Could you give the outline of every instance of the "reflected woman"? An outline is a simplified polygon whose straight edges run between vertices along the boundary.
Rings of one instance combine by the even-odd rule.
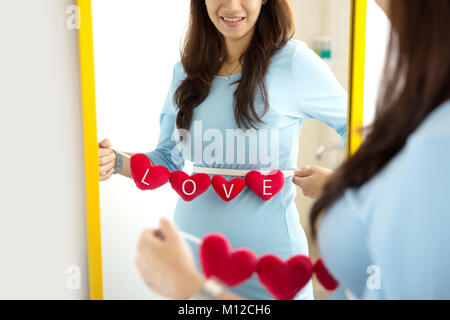
[[[154,165],[163,165],[171,171],[183,169],[185,160],[193,161],[195,173],[204,168],[220,169],[227,181],[235,177],[228,170],[294,170],[298,160],[298,144],[303,118],[315,118],[334,128],[345,145],[347,122],[347,95],[324,62],[302,42],[292,39],[294,32],[294,17],[289,0],[191,0],[190,22],[179,62],[174,65],[172,82],[160,116],[160,135],[156,149],[146,154]],[[270,253],[285,259],[298,254],[308,255],[308,245],[295,203],[296,188],[292,177],[286,177],[281,192],[266,203],[247,187],[232,201],[224,202],[211,187],[199,197],[189,202],[178,200],[173,221],[179,229],[201,238],[212,232],[220,232],[228,238],[233,248],[247,247],[259,256]],[[101,141],[99,149],[102,180],[109,178],[114,171],[131,178],[129,160],[116,155],[108,141]],[[234,293],[250,299],[273,299],[254,277],[234,289]],[[238,132],[256,136],[256,147],[247,139],[235,148],[218,142],[238,139],[230,135]],[[214,132],[214,152],[209,151],[212,144],[190,138],[199,133]],[[314,299],[311,280],[295,299]],[[312,175],[319,185],[328,172]],[[192,245],[194,257],[198,257],[198,246]],[[200,270],[199,260],[195,258],[196,268]],[[260,156],[268,154],[268,160]]]
[[[318,241],[324,263],[340,284],[333,297],[343,299],[349,296],[364,299],[450,299],[450,232],[450,101],[450,35],[447,31],[450,18],[450,0],[377,0],[392,21],[391,35],[382,90],[380,94],[376,119],[360,149],[330,177],[311,213],[311,224],[314,230],[318,227]],[[139,245],[137,264],[144,280],[155,291],[172,298],[193,297],[204,288],[205,280],[202,275],[193,271],[192,254],[174,226],[166,220],[161,220],[161,230],[150,230],[143,233]],[[241,299],[232,292],[222,292],[215,297],[221,299]],[[183,257],[183,263],[174,263],[175,257]]]

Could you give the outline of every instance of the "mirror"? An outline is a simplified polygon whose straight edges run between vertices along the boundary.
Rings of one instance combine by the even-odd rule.
[[[207,98],[193,111],[188,148],[171,139],[176,117],[171,108],[174,90],[182,83],[184,70],[180,64],[180,49],[189,18],[190,1],[176,0],[156,3],[142,0],[110,1],[91,0],[92,9],[97,130],[98,142],[108,137],[114,150],[131,153],[146,153],[156,165],[165,165],[164,159],[173,159],[166,146],[178,145],[185,158],[184,165],[174,166],[190,175],[197,166],[237,170],[269,169],[292,170],[306,165],[335,169],[346,156],[341,144],[346,138],[347,97],[349,78],[351,0],[292,0],[291,4],[295,15],[295,38],[274,54],[265,77],[268,96],[269,110],[261,118],[266,122],[239,141],[239,133],[233,110],[233,95],[238,85],[229,85],[228,73],[231,81],[240,79],[242,72],[221,70],[213,77]],[[101,287],[98,298],[111,299],[165,299],[149,290],[141,280],[134,263],[138,237],[145,228],[157,226],[161,216],[172,218],[180,229],[199,238],[210,232],[220,232],[226,236],[234,248],[247,247],[259,255],[274,253],[284,260],[295,254],[309,254],[315,261],[319,254],[315,245],[309,238],[308,213],[313,201],[302,194],[302,190],[292,182],[292,177],[287,177],[281,191],[265,202],[247,187],[232,201],[224,202],[211,186],[193,201],[183,201],[169,183],[150,191],[139,191],[132,179],[117,174],[100,184],[101,257],[102,273],[90,279],[91,286]],[[255,299],[272,298],[254,277],[231,290],[245,297]],[[309,283],[295,299],[324,299],[328,293],[316,283]],[[256,111],[261,111],[264,105],[257,94],[255,105]],[[190,242],[196,256],[199,247]],[[229,181],[230,171],[221,174]],[[229,138],[227,128],[237,135]],[[211,2],[227,4],[228,0],[212,1]],[[247,5],[256,1],[246,0]]]

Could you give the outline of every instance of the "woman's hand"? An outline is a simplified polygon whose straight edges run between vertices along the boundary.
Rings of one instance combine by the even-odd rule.
[[[98,152],[99,156],[99,167],[100,181],[108,180],[112,175],[114,173],[114,169],[116,165],[116,153],[110,148],[112,147],[111,142],[107,139],[103,139],[99,144],[99,148]]]
[[[139,240],[136,264],[144,281],[146,282],[147,286],[157,293],[173,299],[189,299],[200,291],[205,281],[202,275],[197,272],[192,251],[175,227],[169,220],[162,218],[160,222],[160,230],[150,229],[143,232]]]
[[[305,196],[315,199],[319,198],[322,194],[323,188],[333,171],[329,169],[317,166],[310,168],[306,166],[300,170],[295,170],[295,175],[292,181],[301,188]]]

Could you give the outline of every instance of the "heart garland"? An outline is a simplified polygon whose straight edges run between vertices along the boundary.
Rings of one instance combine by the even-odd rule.
[[[207,236],[202,243],[199,252],[204,273],[207,278],[214,276],[228,286],[232,287],[240,284],[252,276],[257,267],[258,259],[254,253],[247,249],[232,250],[231,246],[227,240],[223,235],[215,233]]]
[[[320,258],[319,258],[314,266],[310,257],[303,255],[296,255],[285,261],[272,254],[265,255],[258,259],[254,253],[248,249],[238,249],[233,251],[229,242],[223,235],[217,233],[213,233],[204,237],[200,244],[199,254],[202,268],[206,278],[214,277],[229,287],[233,287],[243,283],[247,280],[256,272],[260,282],[277,300],[292,300],[304,287],[315,272],[319,282],[326,290],[333,291],[338,287],[338,283],[328,271]]]
[[[326,290],[333,291],[337,288],[339,284],[329,272],[323,263],[322,259],[320,258],[319,258],[314,266],[314,272],[315,272],[318,279],[321,284]]]
[[[170,171],[166,167],[162,166],[152,166],[150,160],[146,155],[142,154],[134,154],[130,159],[130,169],[132,177],[137,187],[142,190],[153,190],[158,188],[165,184],[169,179],[170,175]]]
[[[314,269],[311,259],[304,255],[299,255],[292,257],[288,260],[284,261],[273,255],[265,255],[259,259],[257,274],[260,281],[275,298],[279,300],[292,300],[303,287],[308,283],[312,276]]]
[[[198,173],[190,176],[183,171],[179,170],[171,172],[164,166],[152,166],[149,158],[144,154],[135,154],[130,159],[130,168],[133,179],[137,187],[141,190],[153,190],[160,187],[169,181],[171,185],[184,201],[192,201],[206,191],[212,184],[214,190],[222,200],[228,202],[236,198],[243,190],[246,184],[258,197],[267,202],[280,192],[285,182],[284,175],[280,170],[274,170],[265,175],[257,171],[250,171],[245,177],[245,179],[238,177],[228,181],[222,176],[216,175],[211,179],[208,174]]]
[[[297,255],[285,261],[273,255],[265,255],[258,259],[256,255],[248,249],[233,250],[227,239],[222,234],[214,233],[205,237],[200,244],[200,259],[204,274],[207,278],[214,277],[229,287],[234,287],[246,281],[256,272],[261,283],[277,300],[292,300],[297,294],[309,282],[314,272],[319,282],[326,290],[333,291],[338,287],[338,283],[326,268],[320,257],[313,266],[311,258],[304,255]],[[149,158],[143,154],[135,154],[130,159],[130,169],[132,177],[137,187],[142,190],[155,190],[170,181],[173,189],[186,201],[191,201],[206,191],[211,184],[218,195],[226,202],[231,201],[239,195],[246,185],[264,201],[268,201],[281,191],[284,184],[284,174],[279,170],[273,170],[268,175],[264,175],[257,171],[250,171],[243,179],[238,177],[230,181],[219,175],[213,176],[212,182],[208,174],[198,173],[191,176],[180,170],[171,173],[165,166],[152,166]]]

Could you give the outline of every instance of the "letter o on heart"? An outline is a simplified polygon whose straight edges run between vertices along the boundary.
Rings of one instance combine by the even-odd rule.
[[[189,180],[185,180],[182,185],[182,190],[184,194],[190,196],[188,195],[193,195],[196,191],[196,184],[193,180],[187,179]],[[193,185],[193,191],[190,193],[186,192],[185,187],[185,186],[187,182],[191,182]]]

